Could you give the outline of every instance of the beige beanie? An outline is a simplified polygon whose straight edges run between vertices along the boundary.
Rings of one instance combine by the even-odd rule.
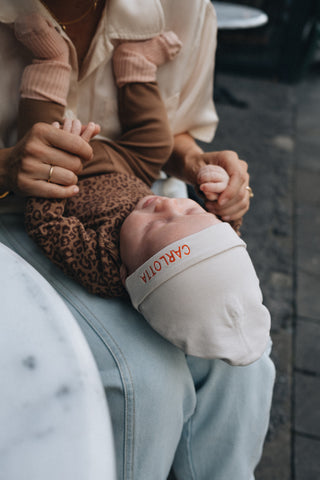
[[[127,278],[126,287],[134,306],[158,333],[190,355],[207,358],[220,358],[233,365],[247,365],[258,359],[266,349],[269,341],[270,323],[270,315],[267,309],[262,303],[262,295],[257,277],[244,243],[227,223],[219,223],[173,243],[164,248],[152,257]]]

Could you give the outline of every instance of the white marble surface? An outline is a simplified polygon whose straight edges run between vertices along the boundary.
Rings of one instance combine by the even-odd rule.
[[[75,320],[58,295],[42,277],[22,259],[0,243],[0,312],[1,333],[0,339],[0,480],[115,480],[115,467],[112,435],[108,409],[99,375],[89,348]]]
[[[268,20],[267,14],[260,10],[249,6],[230,3],[231,2],[214,1],[213,4],[216,11],[218,24],[218,29],[231,29],[252,28],[264,25]]]

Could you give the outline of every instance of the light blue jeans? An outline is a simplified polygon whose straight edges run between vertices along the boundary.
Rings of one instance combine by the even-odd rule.
[[[260,360],[247,367],[232,367],[220,360],[208,360],[185,356],[182,352],[158,335],[130,305],[123,301],[103,299],[90,294],[66,276],[47,259],[43,255],[24,232],[22,215],[0,215],[0,241],[19,254],[38,270],[60,294],[78,322],[94,355],[106,393],[112,419],[117,459],[117,478],[123,480],[166,480],[172,465],[178,480],[253,480],[254,470],[260,458],[268,423],[275,373],[273,364],[267,351]]]

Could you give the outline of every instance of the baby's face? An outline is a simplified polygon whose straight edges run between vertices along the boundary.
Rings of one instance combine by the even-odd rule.
[[[149,258],[169,244],[220,222],[215,215],[206,211],[197,203],[190,199],[184,198],[179,199],[156,196],[147,196],[140,200],[131,214],[127,217],[122,226],[120,234],[120,250],[122,261],[127,270],[128,274],[132,273]]]

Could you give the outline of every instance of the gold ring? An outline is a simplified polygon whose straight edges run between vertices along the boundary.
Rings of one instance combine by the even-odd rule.
[[[4,199],[6,197],[10,194],[10,191],[8,191],[4,192],[1,196],[0,194],[0,199]]]
[[[50,167],[49,174],[47,181],[49,183],[51,182],[51,178],[53,173],[54,166],[51,165]]]
[[[254,196],[254,194],[250,186],[247,186],[245,187],[247,191],[248,189],[249,194],[249,198],[255,197]]]

